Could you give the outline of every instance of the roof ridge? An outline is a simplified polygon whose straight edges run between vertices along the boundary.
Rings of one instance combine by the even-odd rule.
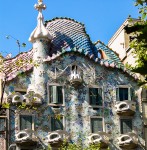
[[[45,20],[45,24],[44,22],[45,26],[46,26],[48,22],[50,22],[54,21],[58,19],[65,19],[76,22],[77,23],[81,25],[85,28],[85,24],[76,20],[72,18],[66,17],[55,17],[49,20]]]
[[[99,43],[105,46],[111,51],[114,52],[119,58],[119,54],[116,52],[112,50],[114,49],[111,48],[103,42],[99,40],[97,41],[92,44],[97,45]]]
[[[30,50],[23,52],[21,52],[15,56],[7,59],[4,59],[4,61],[12,60],[20,56],[20,55],[24,55],[23,54],[31,52],[33,49],[32,47]]]

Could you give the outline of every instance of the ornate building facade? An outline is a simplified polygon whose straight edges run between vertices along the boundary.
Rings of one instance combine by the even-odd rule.
[[[20,150],[47,149],[49,143],[53,149],[58,149],[66,138],[66,143],[81,143],[85,147],[91,144],[100,143],[101,149],[107,149],[108,147],[113,150],[125,149],[132,150],[130,149],[143,150],[145,145],[144,137],[142,129],[143,125],[141,115],[142,110],[141,103],[141,90],[137,85],[137,77],[125,68],[117,54],[103,43],[99,41],[95,43],[91,42],[90,38],[86,32],[84,25],[70,18],[57,18],[44,22],[42,12],[46,7],[41,0],[34,6],[38,11],[38,22],[37,26],[30,36],[29,40],[33,43],[33,48],[28,52],[19,54],[14,58],[9,59],[4,62],[4,67],[6,74],[6,81],[5,94],[4,98],[10,106],[5,115],[0,115],[0,143],[1,145],[0,150],[8,149],[11,150],[15,149]]]

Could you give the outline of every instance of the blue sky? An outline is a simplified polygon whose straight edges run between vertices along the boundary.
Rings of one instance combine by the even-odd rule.
[[[107,44],[109,40],[120,26],[126,19],[130,14],[134,18],[138,18],[138,9],[134,5],[134,0],[44,0],[44,2],[47,6],[47,10],[43,11],[44,16],[44,20],[49,20],[55,17],[69,17],[74,19],[85,24],[86,30],[90,36],[92,41],[95,42],[98,40],[100,40],[106,44]],[[38,13],[34,8],[34,4],[37,3],[37,0],[2,0],[0,6],[0,51],[5,55],[10,52],[14,57],[18,52],[18,48],[16,42],[13,38],[6,39],[5,35],[11,35],[17,39],[21,42],[25,42],[27,44],[26,48],[21,48],[21,51],[27,51],[32,48],[32,44],[28,40],[29,36],[36,26],[37,21],[36,21]]]

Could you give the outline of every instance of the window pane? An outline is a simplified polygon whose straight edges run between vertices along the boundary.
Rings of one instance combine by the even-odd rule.
[[[20,130],[28,129],[32,129],[32,116],[20,116]]]
[[[49,86],[49,93],[50,103],[58,104],[62,104],[63,102],[63,97],[62,86]]]
[[[51,117],[51,131],[59,130],[63,130],[63,118],[62,116],[60,120],[53,117]]]
[[[120,101],[127,100],[128,100],[128,88],[119,88],[119,99]]]
[[[132,132],[132,120],[128,119],[121,119],[121,134],[127,133],[128,132]]]
[[[95,133],[99,131],[103,131],[103,125],[102,118],[91,118],[91,126],[92,130],[91,128],[93,134],[94,133]]]
[[[63,103],[63,97],[62,90],[62,86],[58,86],[57,88],[58,96],[58,103],[61,104]]]
[[[102,89],[100,88],[90,88],[89,91],[89,93],[90,105],[102,105]]]
[[[0,131],[5,131],[5,119],[4,118],[0,118]]]
[[[98,88],[98,105],[102,105],[102,88]]]

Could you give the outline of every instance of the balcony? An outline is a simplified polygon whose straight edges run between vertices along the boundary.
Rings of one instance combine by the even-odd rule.
[[[42,100],[41,96],[33,91],[29,91],[26,95],[25,93],[25,99],[26,105],[40,106],[42,104]]]
[[[19,93],[15,93],[15,94],[11,96],[12,100],[12,103],[15,104],[22,103],[24,99],[24,96]]]
[[[100,144],[100,147],[103,148],[108,148],[110,137],[109,139],[109,134],[105,132],[99,132],[97,133],[92,133],[89,137],[88,136],[89,144]]]
[[[78,66],[74,65],[71,67],[71,72],[69,82],[70,80],[71,85],[76,86],[80,85],[82,83],[81,70]]]
[[[66,131],[62,130],[55,130],[57,131],[49,132],[48,136],[46,136],[45,141],[46,143],[51,144],[49,145],[53,148],[57,148],[57,149],[61,147],[64,141],[65,143],[65,141],[68,142],[69,140],[69,135]]]
[[[136,103],[128,100],[124,100],[126,101],[118,101],[115,106],[116,110],[116,113],[121,116],[133,116],[135,114],[136,110]]]
[[[138,145],[138,138],[136,134],[134,133],[130,133],[132,132],[124,134],[123,134],[119,136],[117,140],[118,140],[118,144],[120,148],[127,149],[133,149],[137,147]]]
[[[38,143],[38,139],[33,130],[26,129],[26,130],[19,131],[16,135],[15,134],[16,140],[15,141],[17,145],[22,146],[34,146]]]
[[[14,94],[12,94],[7,97],[9,103],[10,102],[12,102],[15,106],[15,104],[19,104],[26,103],[26,105],[30,105],[37,106],[42,104],[42,100],[41,96],[33,91],[29,91],[27,94],[23,95],[18,92]]]

